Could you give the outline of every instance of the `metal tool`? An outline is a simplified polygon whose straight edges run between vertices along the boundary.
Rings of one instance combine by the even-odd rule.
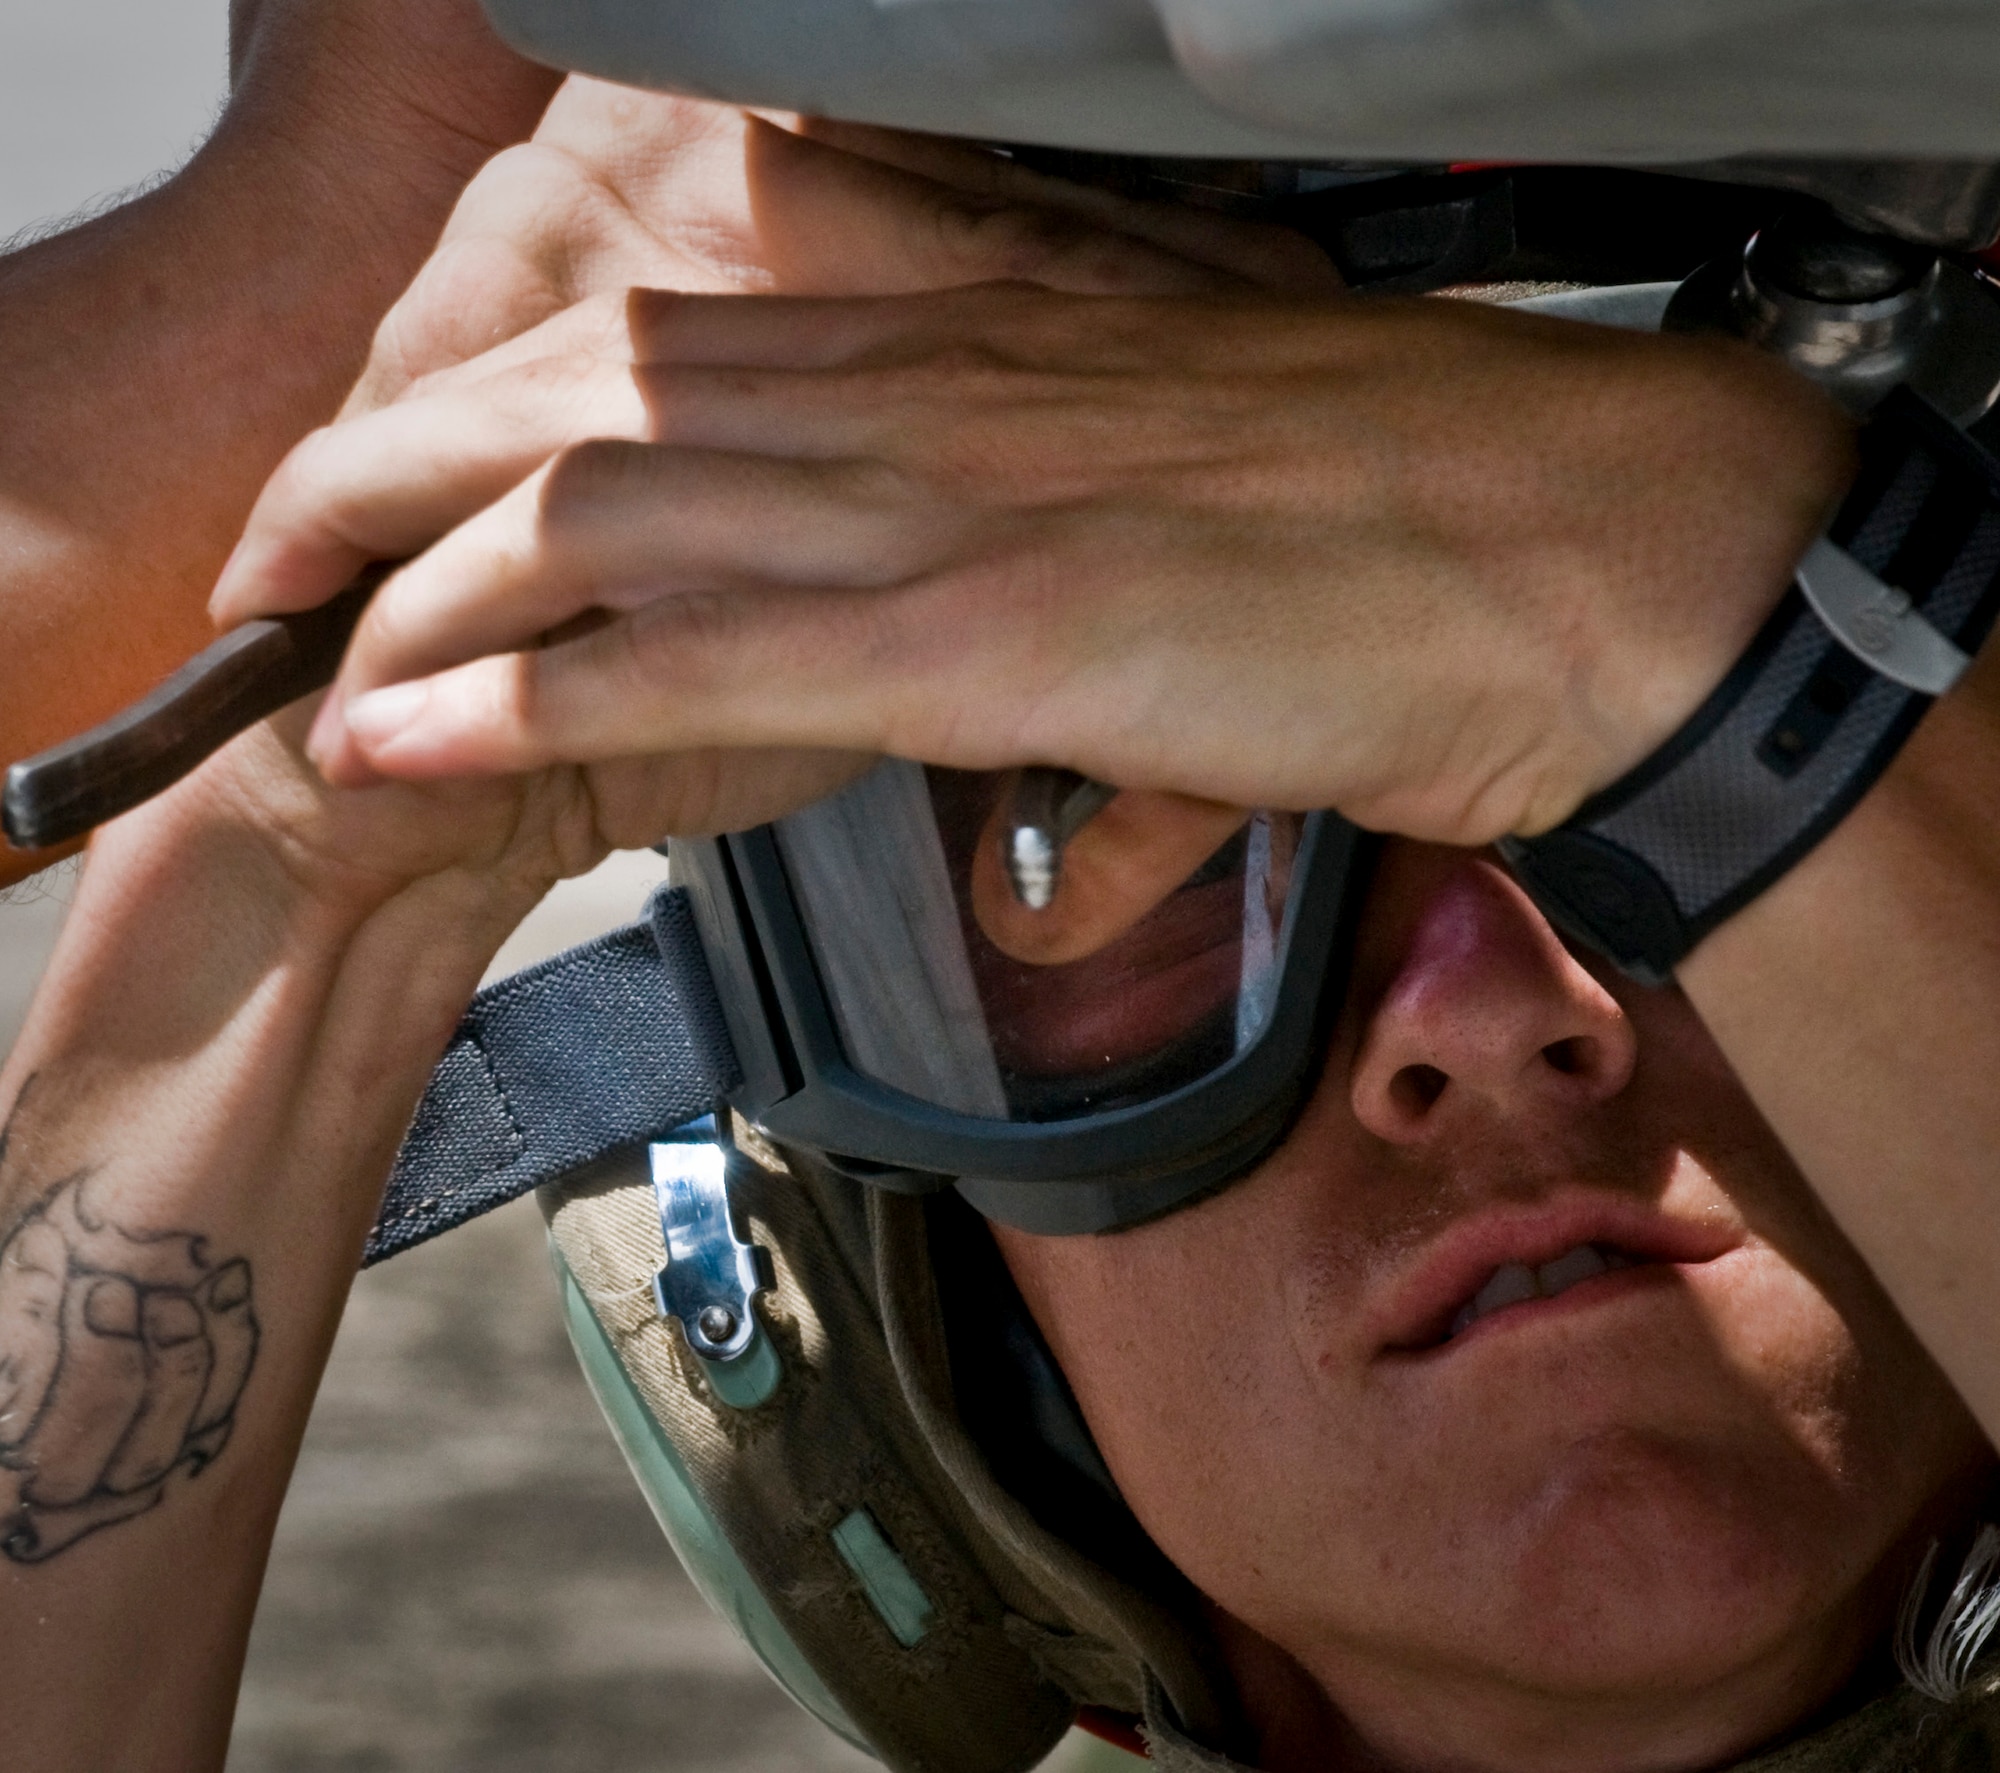
[[[183,666],[148,695],[89,731],[10,767],[0,805],[0,825],[16,849],[42,849],[69,842],[163,791],[252,724],[331,682],[365,606],[395,564],[379,563],[368,568],[326,604],[310,611],[242,624]]]
[[[1003,864],[1016,899],[1031,910],[1047,909],[1060,883],[1063,852],[1069,841],[1116,796],[1117,789],[1069,769],[1032,765],[1021,770],[1011,792],[1007,823],[1002,835]]]

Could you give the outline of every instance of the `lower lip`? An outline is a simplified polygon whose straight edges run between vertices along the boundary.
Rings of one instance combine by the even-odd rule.
[[[1552,1298],[1537,1298],[1491,1312],[1448,1340],[1422,1349],[1390,1351],[1404,1360],[1432,1361],[1517,1330],[1554,1324],[1568,1317],[1636,1296],[1684,1287],[1684,1269],[1693,1265],[1664,1262],[1642,1262],[1630,1267],[1610,1271],[1574,1285]]]

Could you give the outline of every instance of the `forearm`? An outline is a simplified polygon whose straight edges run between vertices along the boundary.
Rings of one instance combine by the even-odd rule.
[[[1834,833],[1774,887],[1708,938],[1681,968],[1680,980],[1753,1095],[1832,1212],[1989,1432],[2000,1441],[2000,1356],[1996,1356],[1996,1276],[2000,1276],[2000,799],[2000,649],[1990,646],[1968,677],[1932,710],[1887,775]]]
[[[0,1091],[12,1105],[0,1189],[0,1641],[8,1645],[7,1764],[174,1770],[219,1766],[266,1549],[313,1393],[387,1166],[432,1063],[523,895],[459,873],[425,880],[374,903],[310,890],[229,801],[197,784],[101,837],[64,938]],[[98,1241],[92,1250],[49,1261],[80,1221]]]
[[[207,146],[167,185],[90,223],[0,260],[0,384],[8,393],[0,435],[0,629],[16,639],[0,663],[0,758],[20,757],[109,713],[212,637],[204,601],[262,482],[292,442],[332,414],[360,368],[377,321],[426,256],[463,184],[494,149],[529,126],[554,76],[499,57],[477,108],[482,127],[421,116],[407,96],[368,89],[369,68],[336,45],[285,44],[310,66],[256,70]]]

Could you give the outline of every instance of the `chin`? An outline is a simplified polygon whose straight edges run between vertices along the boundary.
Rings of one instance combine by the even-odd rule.
[[[1829,1691],[1843,1679],[1871,1634],[1867,1575],[1880,1554],[1856,1503],[1795,1447],[1720,1446],[1649,1431],[1610,1428],[1575,1443],[1512,1519],[1492,1523],[1491,1606],[1476,1608],[1490,1631],[1490,1648],[1512,1676],[1549,1690],[1701,1689],[1779,1659],[1792,1660],[1800,1683]]]

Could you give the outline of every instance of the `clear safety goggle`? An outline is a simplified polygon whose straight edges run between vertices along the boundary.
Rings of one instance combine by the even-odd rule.
[[[1278,1142],[1311,1086],[1327,1021],[1341,999],[1347,935],[1369,849],[1360,833],[1335,815],[1255,811],[1170,893],[1091,952],[1052,964],[1022,957],[1023,910],[1001,906],[998,894],[1034,897],[1035,881],[1023,879],[1020,772],[962,772],[888,760],[832,797],[753,832],[672,847],[676,878],[688,887],[744,1075],[730,1105],[777,1139],[817,1149],[843,1170],[875,1185],[916,1191],[954,1184],[985,1214],[1035,1232],[1091,1232],[1148,1219],[1242,1174]]]

